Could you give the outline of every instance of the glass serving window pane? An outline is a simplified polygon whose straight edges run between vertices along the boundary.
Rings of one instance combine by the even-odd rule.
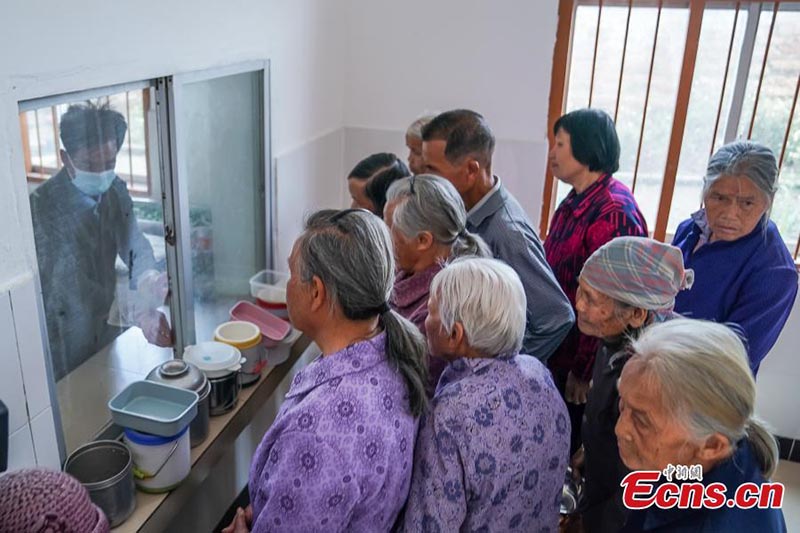
[[[654,7],[634,7],[631,12],[627,48],[616,124],[621,146],[620,168],[615,177],[633,188],[638,148],[641,136],[642,146],[636,182],[635,195],[651,229],[655,224],[672,123],[685,39],[675,37],[685,35],[688,21],[688,8],[662,8],[659,25],[647,113],[643,135],[642,124],[658,10]],[[626,7],[604,7],[600,19],[600,30],[592,107],[603,109],[613,116],[616,105],[620,66],[628,11]],[[579,6],[576,16],[570,75],[567,95],[568,111],[587,105],[598,14],[595,6]],[[569,186],[559,182],[557,192],[557,202],[561,201],[569,191]]]
[[[800,46],[800,11],[781,9],[778,13],[775,25],[753,130],[751,138],[769,146],[780,159],[795,94],[800,66],[800,54],[796,53]],[[800,106],[796,106],[779,177],[779,189],[775,197],[771,218],[777,224],[782,236],[790,245],[790,250],[794,253],[800,229],[800,166]]]
[[[190,211],[191,251],[195,330],[196,341],[212,340],[217,325],[230,320],[229,311],[237,301],[249,297],[249,278],[266,267],[265,192],[263,153],[263,89],[261,72],[251,72],[183,84],[180,94],[180,112],[176,111],[181,127],[178,141],[183,159],[180,164],[183,171],[179,177],[186,183]]]
[[[655,228],[657,214],[675,110],[675,105],[682,64],[689,11],[684,8],[664,8],[662,12],[654,62],[652,79],[638,171],[634,192],[637,201],[651,231]],[[632,150],[630,146],[623,150]]]
[[[132,198],[118,171],[128,136],[129,123],[124,105],[125,93],[94,100],[77,99],[67,105],[44,106],[26,114],[30,134],[31,114],[40,116],[40,136],[45,147],[42,131],[49,128],[51,137],[56,126],[60,136],[59,143],[66,152],[62,165],[29,195],[49,349],[67,452],[96,436],[110,422],[107,401],[128,384],[144,377],[156,365],[172,356],[168,304],[163,215],[160,197]],[[45,127],[41,119],[46,116],[52,117]],[[157,150],[157,142],[149,150]]]
[[[726,60],[734,28],[735,8],[705,8],[699,44],[676,181],[668,223],[668,233],[673,234],[678,225],[701,206],[702,181],[712,147],[712,140],[718,148],[722,143],[725,126],[725,119],[729,113],[741,48],[747,21],[747,9],[741,9],[738,16],[727,77],[725,82]],[[724,81],[725,91],[716,138],[712,138]]]

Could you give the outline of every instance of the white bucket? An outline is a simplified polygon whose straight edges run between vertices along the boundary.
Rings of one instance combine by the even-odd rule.
[[[134,478],[138,489],[144,492],[157,493],[170,491],[179,485],[190,473],[191,464],[189,426],[186,426],[180,433],[171,437],[162,437],[140,432],[126,428],[124,432],[124,442],[130,448],[134,465]]]

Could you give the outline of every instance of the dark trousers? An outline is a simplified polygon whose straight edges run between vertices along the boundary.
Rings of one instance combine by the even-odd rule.
[[[566,402],[565,395],[565,390],[568,372],[551,369],[555,384],[565,401],[570,419],[571,427],[570,458],[582,445],[581,429],[585,404],[577,404]]]

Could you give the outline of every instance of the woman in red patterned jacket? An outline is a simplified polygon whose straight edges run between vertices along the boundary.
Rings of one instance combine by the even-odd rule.
[[[574,307],[579,275],[586,259],[599,247],[618,236],[648,236],[646,222],[630,190],[611,175],[619,169],[620,144],[613,121],[607,113],[596,109],[580,109],[561,116],[554,125],[555,143],[549,154],[549,163],[554,175],[572,188],[555,212],[548,235],[544,244],[547,260],[563,290]],[[580,431],[582,415],[599,340],[582,334],[575,325],[548,363],[567,403],[572,423],[572,451],[578,450],[581,440]]]

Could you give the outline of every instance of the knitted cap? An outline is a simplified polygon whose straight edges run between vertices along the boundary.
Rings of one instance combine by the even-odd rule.
[[[24,469],[11,472],[0,476],[0,532],[39,533],[73,532],[102,533],[109,533],[109,524],[103,512],[91,502],[88,492],[76,479],[63,472],[44,469]]]

